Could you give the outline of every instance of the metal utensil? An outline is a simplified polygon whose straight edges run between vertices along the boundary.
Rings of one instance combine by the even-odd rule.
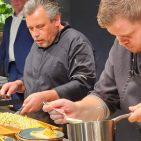
[[[84,122],[82,120],[68,117],[65,113],[60,111],[59,109],[55,108],[53,108],[54,111],[60,113],[58,114],[62,114],[65,118],[68,123],[72,123],[72,124]],[[48,102],[43,102],[43,105],[48,105],[50,103]]]
[[[20,114],[21,110],[22,112],[23,107],[19,108],[21,109],[17,109],[19,110],[14,113],[16,114]]]
[[[127,113],[129,114],[124,114],[114,118],[112,120],[116,123],[122,119],[128,118],[131,114],[132,113]]]

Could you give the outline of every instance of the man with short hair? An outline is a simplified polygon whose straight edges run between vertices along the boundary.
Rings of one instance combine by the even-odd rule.
[[[92,89],[95,82],[95,64],[93,51],[91,43],[89,41],[83,34],[76,30],[66,23],[61,23],[61,19],[60,6],[56,0],[28,0],[24,7],[24,12],[28,28],[34,40],[35,41],[29,54],[26,60],[23,79],[15,81],[16,82],[7,83],[2,87],[1,91],[1,95],[10,95],[15,92],[24,93],[26,98],[23,104],[23,108],[20,114],[31,113],[30,116],[40,120],[48,122],[48,118],[47,113],[42,111],[42,107],[44,102],[49,102],[61,98],[66,98],[74,101],[79,100],[86,96],[88,91]]]
[[[111,115],[118,109],[122,110],[125,113],[131,112],[129,119],[130,122],[141,121],[141,93],[140,95],[141,89],[141,6],[141,0],[101,0],[97,17],[99,25],[103,28],[106,28],[112,35],[116,36],[116,38],[112,48],[111,49],[104,69],[98,82],[95,84],[94,91],[90,92],[90,94],[80,101],[76,102],[72,102],[68,100],[62,99],[56,101],[50,102],[50,104],[44,106],[43,110],[50,113],[53,120],[57,123],[62,123],[60,124],[66,123],[65,116],[61,115],[53,110],[54,108],[58,108],[65,112],[67,116],[80,119],[86,120],[106,119]]]

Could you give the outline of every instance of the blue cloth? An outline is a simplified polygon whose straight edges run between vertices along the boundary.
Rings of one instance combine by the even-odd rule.
[[[10,33],[10,29],[12,21],[12,16],[11,16],[7,18],[5,23],[3,35],[3,39],[1,44],[0,47],[0,75],[5,76],[7,76],[9,81],[13,81],[21,78],[23,74],[24,67],[26,58],[31,48],[33,41],[33,40],[27,27],[26,22],[24,19],[24,17],[20,24],[15,41],[14,46],[15,64],[12,66],[10,65],[9,60],[9,45]],[[16,97],[17,99],[17,96]],[[18,98],[19,100],[19,97]]]
[[[8,71],[9,76],[8,74],[9,81],[13,81],[17,79],[18,78],[22,77],[22,75],[18,70],[16,66],[15,62],[10,62],[9,67],[9,73]],[[12,94],[12,99],[17,100],[17,104],[14,104],[13,110],[18,110],[21,106],[22,103],[24,99],[24,94],[22,93],[14,93],[16,94]]]

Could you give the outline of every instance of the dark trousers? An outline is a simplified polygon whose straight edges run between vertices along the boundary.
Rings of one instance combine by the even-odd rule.
[[[15,62],[11,62],[9,63],[8,74],[8,80],[9,82],[17,80],[22,77],[22,75],[18,70],[16,66],[16,63]],[[22,105],[24,98],[24,94],[22,93],[14,93],[16,94],[12,94],[13,106],[13,110],[17,111]]]

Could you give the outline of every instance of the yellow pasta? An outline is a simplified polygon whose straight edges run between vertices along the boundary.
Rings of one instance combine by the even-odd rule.
[[[6,126],[10,126],[21,129],[33,128],[40,127],[44,127],[43,125],[36,120],[34,119],[28,118],[27,116],[23,116],[16,114],[6,112],[4,113],[0,113],[0,125]]]
[[[39,131],[32,131],[30,134],[35,137],[44,139],[48,139],[57,138],[57,131],[53,130],[51,129],[53,128],[48,127],[43,130]]]
[[[57,134],[55,130],[53,130],[49,127],[48,127],[43,130],[43,134],[50,137],[51,138],[56,138],[57,136]]]

